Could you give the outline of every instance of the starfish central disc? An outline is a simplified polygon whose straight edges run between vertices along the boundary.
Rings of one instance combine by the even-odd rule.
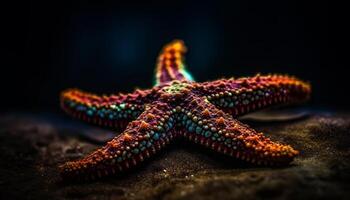
[[[190,87],[191,85],[186,82],[172,81],[170,85],[169,86],[165,86],[163,89],[163,91],[171,95],[173,94],[182,93],[187,91],[192,87]]]

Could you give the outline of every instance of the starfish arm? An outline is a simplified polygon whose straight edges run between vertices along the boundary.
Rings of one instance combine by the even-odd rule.
[[[183,81],[185,80],[192,81],[192,78],[190,74],[185,70],[184,55],[185,54],[187,50],[182,40],[174,40],[174,41],[166,45],[162,50],[158,58],[156,69],[156,85],[161,85],[168,82],[175,80]]]
[[[126,126],[129,121],[136,119],[139,114],[144,110],[144,102],[147,97],[152,92],[149,90],[137,90],[133,93],[129,94],[124,94],[105,96],[100,96],[82,91],[78,89],[69,89],[62,92],[60,97],[60,101],[62,109],[67,113],[75,117],[91,123],[115,128],[118,130],[123,130]]]
[[[311,91],[311,85],[294,77],[283,75],[269,75],[265,76],[257,75],[254,77],[249,78],[231,79],[225,79],[197,84],[197,87],[202,95],[206,96],[210,102],[219,108],[235,116],[239,116],[250,112],[276,105],[301,103],[309,99]]]
[[[184,137],[213,149],[214,150],[252,163],[270,165],[285,165],[292,161],[298,152],[288,145],[284,145],[272,141],[261,133],[259,133],[248,126],[232,118],[232,116],[223,112],[210,103],[205,98],[192,96],[184,104],[182,119],[182,125],[186,127],[187,132],[184,132]]]
[[[119,135],[109,142],[103,147],[78,161],[68,162],[60,166],[60,171],[63,177],[69,179],[92,179],[113,174],[120,174],[127,169],[138,164],[147,158],[154,154],[172,140],[176,133],[173,128],[174,126],[175,120],[170,111],[170,107],[166,104],[159,102],[155,102],[147,108],[136,120],[129,123],[129,124],[123,133]]]

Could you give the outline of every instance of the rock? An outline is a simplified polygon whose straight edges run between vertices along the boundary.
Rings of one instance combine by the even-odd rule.
[[[131,199],[258,199],[346,199],[350,194],[350,114],[330,113],[315,113],[308,117],[297,120],[276,123],[248,122],[254,128],[265,133],[275,140],[290,144],[301,152],[291,165],[283,168],[258,167],[219,154],[182,140],[176,141],[163,151],[140,166],[122,175],[92,182],[76,183],[63,182],[60,178],[56,166],[66,161],[79,158],[99,147],[102,142],[112,137],[111,131],[98,128],[75,121],[60,115],[44,113],[17,113],[0,115],[0,161],[0,199]],[[98,136],[92,136],[95,131]]]

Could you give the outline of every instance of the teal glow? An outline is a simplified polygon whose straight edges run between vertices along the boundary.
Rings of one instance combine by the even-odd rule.
[[[183,74],[186,79],[190,81],[194,81],[194,79],[192,75],[187,71],[183,68],[184,69],[180,70],[180,73]]]

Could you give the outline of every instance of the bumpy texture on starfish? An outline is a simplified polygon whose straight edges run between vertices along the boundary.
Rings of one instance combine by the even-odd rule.
[[[299,153],[290,146],[277,143],[272,141],[234,118],[249,112],[275,105],[298,103],[303,102],[308,99],[311,91],[310,85],[293,77],[282,75],[257,75],[253,77],[234,79],[224,79],[201,83],[194,82],[188,72],[185,71],[184,60],[185,47],[182,41],[176,40],[165,46],[159,56],[156,71],[156,84],[152,89],[144,90],[138,90],[129,94],[119,94],[107,96],[99,96],[74,89],[65,90],[61,95],[61,106],[68,113],[73,116],[86,121],[124,131],[106,144],[106,145],[80,160],[66,163],[59,167],[63,177],[77,179],[95,178],[120,173],[127,169],[140,163],[157,152],[176,137],[183,137],[221,153],[259,165],[287,165]]]

